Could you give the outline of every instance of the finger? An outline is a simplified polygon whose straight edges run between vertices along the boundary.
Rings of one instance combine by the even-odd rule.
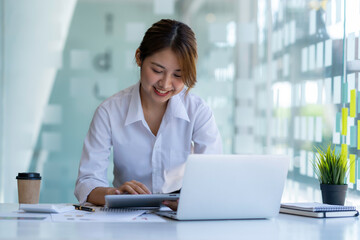
[[[146,186],[139,182],[132,180],[134,181],[132,181],[128,183],[137,193],[142,194],[150,194],[150,192],[146,187]]]
[[[132,187],[132,186],[127,183],[123,185],[118,189],[122,192],[121,193],[137,194],[138,194]]]
[[[139,187],[144,193],[142,194],[151,194],[150,190],[142,183],[135,180],[132,180],[131,183],[132,183]]]
[[[174,211],[177,211],[178,205],[178,201],[165,200],[164,202],[163,200],[163,204],[165,205]]]
[[[147,194],[151,194],[151,191],[146,187],[147,186],[140,182],[134,181],[137,182],[138,186],[142,188],[143,191]]]
[[[120,194],[120,191],[118,189],[114,188],[110,188],[109,190],[108,188],[107,194],[110,195],[115,195]]]

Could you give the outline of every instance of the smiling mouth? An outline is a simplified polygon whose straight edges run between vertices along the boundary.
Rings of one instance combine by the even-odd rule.
[[[155,87],[154,86],[155,93],[160,96],[165,96],[169,94],[171,92],[169,91],[161,90]]]

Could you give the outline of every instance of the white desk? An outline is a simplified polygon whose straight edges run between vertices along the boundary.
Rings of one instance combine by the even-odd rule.
[[[75,223],[50,222],[15,220],[0,220],[0,239],[83,239],[87,240],[92,239],[149,239],[159,240],[164,239],[168,240],[175,239],[194,239],[198,240],[205,239],[249,239],[253,240],[260,239],[282,239],[286,240],[293,239],[309,239],[313,240],[322,239],[330,240],[351,239],[359,239],[360,235],[360,227],[359,218],[317,219],[281,214],[276,218],[268,220],[205,221],[185,221],[183,222],[170,220],[162,223],[96,223],[92,222],[90,223],[81,222]],[[18,208],[18,204],[0,204],[0,213],[16,211]]]

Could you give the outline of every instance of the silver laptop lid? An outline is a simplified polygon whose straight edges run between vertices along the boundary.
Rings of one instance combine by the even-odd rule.
[[[279,212],[281,198],[288,170],[289,160],[289,156],[271,155],[217,155],[191,154],[188,158],[184,175],[177,215],[177,219],[184,220],[207,219],[236,219],[259,218],[270,218],[276,216]]]

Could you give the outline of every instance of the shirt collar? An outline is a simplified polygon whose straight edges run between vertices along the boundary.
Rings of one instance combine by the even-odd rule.
[[[178,94],[174,96],[170,99],[167,107],[168,107],[167,111],[166,112],[166,116],[168,117],[172,116],[173,117],[182,119],[186,121],[190,122],[190,120],[186,110],[184,104],[182,100],[185,96],[186,98],[186,89],[184,86],[184,89]]]
[[[129,105],[129,107],[125,123],[125,126],[138,121],[143,121],[144,119],[143,110],[141,105],[140,92],[139,94],[140,81],[136,84],[135,84],[131,91],[131,97]]]
[[[131,91],[131,98],[128,112],[125,123],[125,126],[138,121],[143,121],[144,119],[143,110],[141,105],[140,92],[139,94],[140,88],[140,80],[134,87]],[[183,102],[182,99],[184,96],[186,92],[186,88],[184,86],[184,89],[178,94],[172,97],[169,101],[165,115],[166,118],[173,117],[182,119],[186,121],[190,122],[188,115]]]

